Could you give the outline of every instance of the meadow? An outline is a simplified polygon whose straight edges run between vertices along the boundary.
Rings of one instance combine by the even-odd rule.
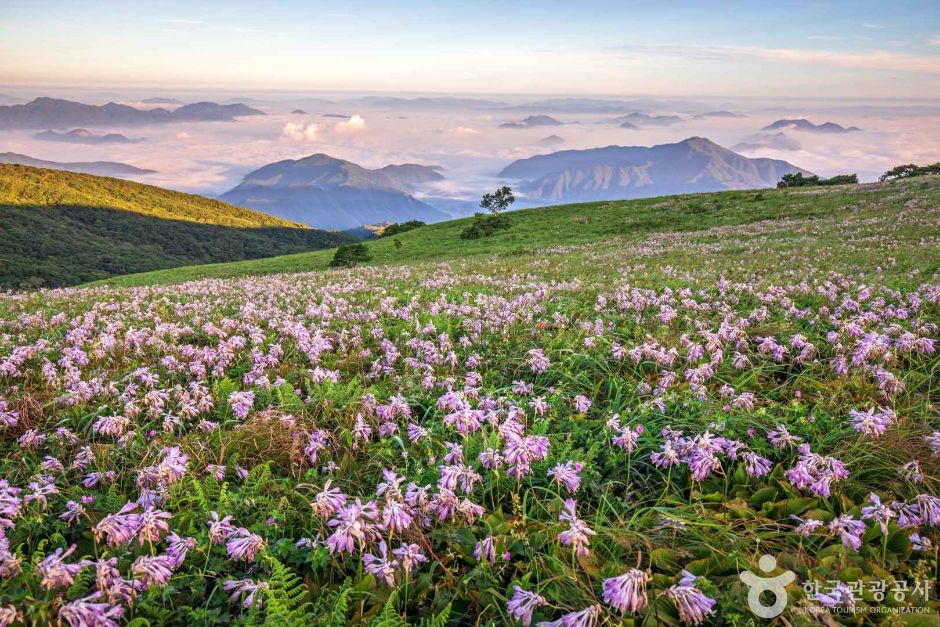
[[[812,189],[733,192],[547,208],[509,213],[511,228],[487,239],[460,240],[466,220],[433,225],[369,243],[370,266],[328,271],[331,251],[128,275],[85,287],[0,295],[0,607],[0,623],[91,625],[527,625],[589,627],[605,625],[768,624],[753,614],[740,572],[763,574],[762,555],[794,574],[778,624],[936,624],[940,501],[940,417],[937,410],[940,369],[940,176],[879,184]]]

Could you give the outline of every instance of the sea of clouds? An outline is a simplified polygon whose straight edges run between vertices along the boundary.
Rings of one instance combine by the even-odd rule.
[[[706,137],[725,147],[760,138],[759,129],[780,118],[806,118],[816,123],[829,121],[863,130],[834,136],[786,130],[788,149],[767,147],[744,151],[745,156],[779,158],[824,176],[856,172],[862,180],[875,180],[882,172],[900,163],[936,161],[940,155],[940,106],[909,106],[904,103],[839,103],[780,105],[742,101],[698,105],[700,112],[720,107],[746,115],[738,118],[695,118],[695,110],[646,109],[642,112],[657,115],[678,114],[685,120],[675,125],[647,127],[636,130],[618,128],[614,113],[548,113],[564,126],[511,129],[498,128],[501,123],[521,120],[531,113],[523,106],[501,109],[371,106],[355,99],[326,102],[317,98],[294,98],[288,101],[249,101],[268,115],[238,118],[235,122],[199,122],[121,129],[92,129],[146,138],[144,142],[122,145],[81,145],[35,140],[33,131],[0,132],[0,152],[15,152],[53,161],[117,161],[158,171],[135,179],[168,188],[214,196],[235,187],[246,173],[271,162],[323,153],[373,169],[396,162],[443,166],[446,179],[418,194],[432,201],[437,197],[471,201],[498,183],[497,173],[513,160],[553,151],[615,145],[645,146],[679,141],[692,136]],[[551,134],[564,138],[564,143],[547,147],[538,143]],[[300,107],[305,113],[291,113]]]

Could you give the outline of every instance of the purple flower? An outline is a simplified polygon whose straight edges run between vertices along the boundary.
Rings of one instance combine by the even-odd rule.
[[[67,502],[65,512],[59,515],[59,518],[71,524],[75,522],[82,517],[86,515],[86,511],[83,505],[77,502],[71,500]]]
[[[940,526],[940,498],[925,494],[921,494],[914,497],[924,522],[930,526]]]
[[[574,406],[577,412],[582,414],[587,412],[590,408],[592,404],[590,400],[586,396],[582,395],[577,395],[573,400]]]
[[[91,595],[66,604],[62,605],[58,614],[60,620],[65,622],[71,627],[117,627],[119,624],[118,620],[123,616],[124,608],[119,605],[113,605],[107,602],[95,602],[104,595],[99,591]]]
[[[408,544],[403,543],[391,552],[397,557],[403,571],[407,574],[411,574],[414,569],[417,565],[429,561],[417,544],[412,543]]]
[[[873,505],[861,508],[861,518],[864,520],[874,520],[880,527],[884,535],[888,535],[889,532],[888,525],[891,519],[897,516],[896,512],[888,506],[882,504],[880,498],[874,493],[870,493],[869,500]]]
[[[639,437],[644,431],[644,427],[640,425],[633,429],[628,426],[620,428],[619,434],[612,439],[613,444],[621,447],[629,453],[631,453],[635,450]]]
[[[172,514],[163,511],[157,510],[152,507],[148,507],[138,518],[138,541],[141,546],[148,541],[153,542],[159,542],[162,535],[169,532],[169,526],[165,521],[172,518]]]
[[[527,352],[528,361],[531,371],[535,374],[545,373],[549,368],[550,364],[550,360],[541,349],[532,349]]]
[[[123,436],[130,423],[129,419],[123,416],[105,416],[99,418],[92,426],[92,430],[100,434],[115,437]]]
[[[565,546],[570,546],[574,548],[575,554],[579,557],[585,556],[589,554],[590,536],[596,535],[596,532],[589,528],[587,524],[578,518],[576,512],[576,501],[572,499],[567,499],[564,503],[564,510],[559,516],[559,521],[569,523],[569,528],[565,531],[559,534],[558,539]]]
[[[536,416],[542,416],[546,413],[549,408],[549,404],[543,396],[539,396],[531,400],[528,405],[532,408],[533,411]]]
[[[226,550],[230,558],[237,560],[253,561],[258,552],[264,547],[264,539],[260,536],[252,533],[248,530],[244,528],[238,528],[229,537],[226,544]]]
[[[329,439],[329,433],[321,429],[315,429],[309,435],[308,442],[304,450],[304,453],[310,461],[311,464],[316,464],[320,452],[327,449],[326,445]]]
[[[547,472],[547,476],[552,477],[554,481],[565,487],[569,493],[573,493],[577,491],[579,487],[581,479],[578,474],[583,468],[583,463],[569,460],[564,464],[557,465]]]
[[[747,475],[750,477],[759,477],[769,474],[772,464],[769,460],[750,451],[746,451],[741,455],[745,462]]]
[[[555,621],[537,623],[537,627],[594,627],[601,612],[600,606],[594,605],[579,611],[569,613],[564,615]]]
[[[230,598],[230,602],[236,602],[242,596],[242,605],[245,609],[249,609],[255,606],[259,608],[263,606],[263,596],[257,593],[268,589],[269,584],[262,582],[255,582],[249,579],[243,579],[241,580],[228,580],[223,583],[223,589],[227,592],[232,592]]]
[[[865,531],[865,524],[861,520],[857,520],[848,515],[843,515],[830,522],[829,527],[830,531],[837,534],[841,539],[843,546],[857,551],[862,545],[862,535]]]
[[[10,541],[0,533],[0,579],[6,579],[17,575],[21,572],[20,557],[16,554],[10,551]]]
[[[223,481],[224,477],[227,467],[224,465],[208,464],[204,470],[205,474],[209,476],[213,476],[218,481]]]
[[[925,481],[925,477],[917,460],[913,460],[906,463],[899,468],[899,472],[906,480],[919,485]]]
[[[95,535],[99,539],[103,536],[107,536],[107,546],[116,547],[126,545],[135,539],[140,528],[141,522],[141,515],[133,512],[140,506],[136,503],[128,503],[115,514],[111,514],[102,519],[95,527]]]
[[[330,553],[354,551],[356,543],[363,544],[377,535],[374,524],[378,516],[377,506],[372,500],[364,505],[358,497],[355,502],[349,503],[337,510],[334,518],[329,521],[328,525],[334,528],[333,534],[326,540]]]
[[[136,559],[131,566],[131,571],[144,588],[154,585],[162,586],[166,584],[172,576],[172,568],[173,560],[166,555],[159,555],[157,556],[141,556]]]
[[[8,606],[0,606],[0,627],[8,627],[22,619],[21,613],[17,610],[15,606],[12,605]]]
[[[37,565],[36,570],[41,577],[40,585],[47,590],[71,586],[75,577],[90,562],[84,561],[71,564],[64,563],[64,559],[75,551],[77,545],[73,544],[68,549],[58,548]]]
[[[396,570],[399,564],[397,560],[389,558],[386,541],[382,540],[379,544],[379,555],[366,554],[363,559],[366,571],[379,577],[383,578],[389,587],[394,586]]]
[[[547,455],[549,447],[549,439],[544,436],[523,436],[507,433],[505,446],[503,454],[506,463],[510,465],[509,474],[519,481],[531,471],[531,463],[538,460],[544,459]]]
[[[228,402],[232,409],[232,411],[236,418],[242,420],[246,419],[254,403],[254,394],[249,391],[236,391],[230,393],[228,397]]]
[[[800,522],[800,523],[795,529],[796,533],[802,537],[806,538],[813,534],[819,528],[826,524],[822,521],[811,518],[803,519],[795,515],[791,515],[791,518]]]
[[[694,586],[696,577],[684,569],[679,584],[671,586],[665,593],[675,602],[681,621],[697,625],[703,622],[707,615],[714,613],[713,607],[717,601],[706,596]]]
[[[313,511],[314,516],[325,519],[330,517],[336,510],[344,505],[348,497],[337,488],[331,488],[332,480],[327,480],[322,491],[318,494],[310,504]]]
[[[849,414],[853,428],[861,434],[876,438],[882,435],[896,418],[893,411],[883,408],[877,411],[876,408],[871,408],[866,411],[849,410]]]
[[[802,440],[800,437],[791,435],[790,433],[784,425],[778,425],[775,430],[771,430],[768,434],[768,439],[775,448],[782,449],[787,447],[798,446]]]
[[[492,536],[488,536],[477,542],[473,554],[476,559],[480,561],[487,560],[490,564],[494,564],[496,560],[495,547],[495,540]]]
[[[512,617],[520,621],[527,627],[531,624],[534,612],[537,607],[547,604],[547,601],[541,596],[535,593],[527,591],[516,585],[514,591],[512,598],[507,602],[507,610]]]
[[[207,523],[209,530],[209,538],[212,545],[222,545],[235,531],[235,527],[231,524],[232,516],[230,515],[220,519],[218,514],[213,511],[209,513],[211,518]]]
[[[930,435],[925,437],[926,442],[930,445],[932,452],[933,457],[940,457],[940,431],[935,431]]]
[[[813,453],[809,449],[809,445],[800,445],[800,456],[795,466],[784,473],[786,477],[798,489],[807,489],[819,496],[828,497],[831,493],[831,484],[846,478],[850,475],[845,464],[839,460],[831,457],[823,456]]]
[[[20,488],[10,485],[6,478],[0,481],[0,518],[8,519],[6,523],[0,521],[0,527],[12,527],[12,520],[18,516],[22,503],[22,499],[17,496],[21,491]]]
[[[381,527],[383,531],[390,531],[401,532],[411,526],[413,519],[409,506],[403,501],[388,499],[382,509],[382,518]]]
[[[634,613],[646,607],[648,602],[646,586],[651,579],[650,573],[634,568],[623,575],[603,580],[603,595],[605,601],[623,613],[629,612]]]
[[[407,435],[410,441],[414,444],[428,437],[429,435],[429,431],[423,427],[413,423],[408,425],[407,430]]]
[[[924,537],[917,533],[912,533],[909,538],[912,545],[913,550],[931,553],[935,550],[932,541],[928,538]]]
[[[841,606],[850,607],[855,607],[855,598],[852,590],[849,586],[842,582],[838,582],[838,584],[827,593],[818,592],[813,596],[823,606],[829,608],[833,608]]]
[[[171,568],[175,570],[181,566],[184,561],[188,551],[196,547],[196,538],[184,538],[179,536],[175,533],[171,533],[167,536],[168,546],[166,553],[171,562]]]

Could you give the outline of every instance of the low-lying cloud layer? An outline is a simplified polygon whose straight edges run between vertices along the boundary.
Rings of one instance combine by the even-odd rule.
[[[394,163],[414,163],[443,166],[446,180],[421,191],[421,197],[473,200],[499,183],[494,175],[512,160],[547,152],[612,145],[649,145],[676,142],[692,136],[704,136],[726,147],[749,144],[738,149],[745,155],[779,158],[824,176],[855,172],[865,181],[900,163],[937,161],[940,157],[940,109],[925,105],[914,108],[891,104],[829,103],[796,107],[763,103],[718,101],[693,107],[648,107],[642,111],[653,115],[680,115],[681,123],[625,129],[612,122],[618,114],[552,113],[564,126],[547,128],[500,129],[498,124],[536,112],[518,108],[503,110],[355,105],[360,112],[335,122],[325,115],[334,113],[340,105],[313,101],[255,104],[269,115],[242,118],[234,122],[188,123],[135,129],[147,140],[137,144],[103,146],[60,144],[35,140],[30,132],[0,132],[0,152],[16,152],[51,161],[118,161],[158,171],[138,178],[143,182],[214,196],[234,187],[246,173],[267,163],[321,152],[372,168]],[[863,130],[836,136],[784,130],[785,141],[754,141],[761,128],[778,119],[801,117],[820,123],[830,121],[846,126],[857,126]],[[696,117],[696,113],[729,109],[747,117]],[[548,135],[557,135],[564,139],[542,144]],[[308,113],[302,115],[289,113],[298,107]],[[92,129],[99,132],[122,129]]]

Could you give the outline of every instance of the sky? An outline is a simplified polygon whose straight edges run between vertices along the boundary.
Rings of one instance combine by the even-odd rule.
[[[4,0],[0,18],[0,86],[30,87],[75,86],[103,88],[161,87],[167,88],[477,94],[627,95],[919,99],[940,96],[940,1],[924,0],[827,2],[689,1],[554,2],[344,1],[115,2],[84,0]]]

